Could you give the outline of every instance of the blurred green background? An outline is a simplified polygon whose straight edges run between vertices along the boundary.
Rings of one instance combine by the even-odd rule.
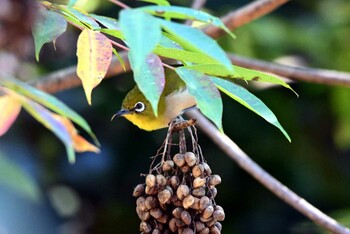
[[[139,221],[135,211],[135,200],[131,195],[134,186],[143,180],[139,173],[147,173],[151,158],[162,144],[167,131],[143,132],[123,118],[110,123],[110,118],[120,107],[123,97],[134,85],[131,73],[104,80],[93,92],[93,105],[88,107],[82,87],[54,94],[60,99],[83,116],[89,122],[102,145],[100,155],[90,153],[78,154],[76,165],[69,165],[63,145],[56,137],[23,111],[11,129],[0,140],[0,168],[8,168],[0,171],[0,233],[25,233],[29,234],[56,233],[107,233],[137,233]],[[299,93],[299,99],[287,89],[277,88],[257,88],[252,85],[247,86],[272,109],[292,138],[292,144],[288,142],[278,130],[239,104],[224,96],[224,132],[261,166],[283,183],[317,207],[343,223],[350,225],[350,92],[348,88],[305,83],[295,83],[291,86]],[[350,72],[350,0],[334,0],[310,1],[294,0],[276,11],[236,30],[237,40],[232,41],[227,36],[218,40],[226,50],[237,54],[269,61],[285,61],[312,67],[338,70]],[[221,174],[223,182],[218,188],[217,203],[224,207],[227,219],[223,222],[223,233],[324,233],[303,216],[273,195],[243,171],[199,130],[199,141],[205,157],[215,173]],[[28,79],[76,64],[75,45],[79,30],[69,27],[68,31],[56,41],[56,52],[52,44],[44,46],[39,64],[35,63],[33,46],[28,48],[29,54],[22,65],[26,72],[18,76]],[[217,0],[207,2],[206,9],[214,15],[220,16],[250,2]],[[101,1],[85,1],[84,9],[97,14],[117,17],[119,8],[109,2]],[[174,5],[189,5],[190,1],[172,1]],[[141,2],[124,1],[134,7]],[[41,194],[38,201],[33,201],[39,190]],[[26,175],[18,178],[18,170]]]

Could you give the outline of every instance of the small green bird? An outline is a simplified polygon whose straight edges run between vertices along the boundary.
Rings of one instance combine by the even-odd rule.
[[[168,127],[168,125],[173,119],[182,114],[185,110],[196,106],[195,98],[189,93],[184,82],[178,77],[174,71],[167,69],[166,74],[166,81],[164,89],[160,97],[158,108],[158,117],[155,116],[150,103],[141,92],[137,86],[136,86],[127,94],[122,103],[122,109],[112,116],[112,120],[116,117],[123,116],[138,127],[147,131],[151,131]]]

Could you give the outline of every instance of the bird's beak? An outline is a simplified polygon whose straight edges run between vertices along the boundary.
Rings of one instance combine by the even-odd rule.
[[[119,117],[125,115],[125,114],[129,114],[131,111],[127,109],[122,109],[120,110],[112,116],[111,120],[112,122],[115,117]]]

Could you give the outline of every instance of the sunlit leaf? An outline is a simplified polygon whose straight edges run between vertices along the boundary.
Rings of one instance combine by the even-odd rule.
[[[125,40],[125,38],[121,31],[119,30],[109,29],[103,28],[99,30],[101,32],[109,35],[120,39]]]
[[[64,17],[56,12],[47,10],[44,8],[40,8],[39,15],[38,13],[37,19],[33,27],[33,34],[35,46],[35,55],[38,62],[39,60],[39,53],[42,47],[46,43],[51,42],[55,40],[62,34],[66,31],[67,23]]]
[[[161,94],[164,88],[165,84],[164,67],[163,69],[162,63],[159,57],[153,54],[149,54],[144,64],[138,69],[134,70],[134,78],[140,90],[145,96],[147,100],[151,103],[153,111],[156,116],[158,115],[158,102]],[[131,66],[133,66],[133,59],[134,61],[133,55],[129,53],[129,58]]]
[[[275,76],[262,72],[241,67],[234,65],[233,64],[234,70],[234,72],[231,72],[224,67],[223,65],[217,64],[199,64],[201,65],[197,65],[187,66],[188,69],[193,69],[201,72],[206,74],[221,77],[230,78],[243,79],[249,81],[257,81],[266,82],[278,85],[280,85],[287,88],[291,90],[295,93],[294,91],[286,82],[279,78]]]
[[[97,147],[87,141],[86,139],[79,135],[76,129],[70,120],[61,116],[56,114],[52,114],[52,115],[55,119],[63,124],[71,137],[73,144],[74,150],[77,152],[88,152],[86,151],[98,153],[101,151]]]
[[[209,76],[194,70],[187,69],[184,67],[180,67],[175,69],[176,72],[179,76],[186,84],[186,86],[191,95],[195,97],[198,106],[202,113],[207,117],[214,122],[214,124],[218,127],[220,131],[223,131],[222,124],[222,120],[223,106],[221,97],[219,92],[215,85]]]
[[[53,113],[48,110],[40,105],[28,99],[24,98],[23,97],[22,102],[23,108],[29,113],[39,122],[55,134],[62,142],[65,146],[68,157],[68,159],[70,163],[74,163],[75,161],[75,155],[74,151],[73,142],[69,133],[63,123],[54,118],[54,117]]]
[[[125,63],[122,58],[118,52],[115,48],[112,48],[112,51],[115,56],[116,56],[122,67],[125,72],[126,70],[126,68]]]
[[[89,14],[81,9],[79,9],[75,7],[68,7],[67,10],[70,14],[74,16],[81,22],[88,26],[89,28],[94,29],[99,29],[100,27],[98,23],[91,17],[90,18]]]
[[[119,24],[117,20],[113,18],[104,16],[102,16],[94,14],[90,14],[91,18],[92,17],[107,28],[109,29],[116,30],[120,30]]]
[[[17,165],[11,161],[0,151],[0,186],[6,186],[17,192],[21,196],[27,199],[38,203],[41,197],[41,192],[39,187],[37,183],[33,179],[33,178]]]
[[[73,110],[67,106],[62,102],[53,96],[48,94],[29,85],[25,83],[12,78],[8,77],[1,73],[0,80],[0,85],[4,86],[12,90],[17,93],[26,97],[40,104],[49,108],[57,113],[70,119],[73,121],[86,131],[93,139],[97,145],[99,144],[97,139],[87,122],[78,114]]]
[[[216,41],[209,37],[200,30],[184,25],[177,23],[167,21],[163,20],[160,20],[162,26],[168,33],[172,35],[172,39],[185,49],[191,51],[196,52],[203,53],[214,59],[219,63],[223,64],[227,70],[233,71],[233,68],[231,62],[222,48],[218,45]]]
[[[77,74],[82,81],[83,86],[88,103],[91,105],[91,97],[92,89],[96,87],[102,80],[105,76],[111,62],[112,54],[112,46],[109,40],[106,36],[99,32],[86,29],[81,32],[79,36],[77,44],[77,55],[78,59],[77,70]]]
[[[140,1],[152,3],[156,4],[160,6],[170,6],[170,3],[166,0],[140,0]]]
[[[142,71],[135,71],[140,69],[145,63],[146,58],[152,51],[155,47],[159,41],[161,37],[161,28],[158,20],[152,16],[146,13],[141,11],[125,9],[119,13],[119,20],[120,26],[126,40],[127,45],[130,49],[129,53],[132,58],[131,64],[134,72],[140,73]]]
[[[216,85],[220,90],[235,100],[266,120],[268,122],[277,127],[284,135],[290,142],[291,140],[288,134],[281,125],[276,117],[272,111],[258,98],[244,88],[240,86],[226,80],[219,78],[215,77],[211,77],[211,79]]]
[[[225,25],[220,19],[209,14],[205,12],[189,8],[176,6],[148,6],[144,7],[138,8],[152,14],[158,16],[165,18],[186,19],[201,21],[201,22],[208,23],[212,24],[222,29],[227,33],[233,38],[237,38],[236,37]]]
[[[16,119],[21,109],[21,103],[14,97],[8,94],[4,94],[6,95],[0,96],[0,136],[1,136],[7,132],[7,131],[12,125]],[[0,86],[0,90],[1,92],[1,88]]]

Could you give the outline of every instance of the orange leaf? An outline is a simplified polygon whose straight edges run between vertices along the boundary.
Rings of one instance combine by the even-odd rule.
[[[53,114],[52,114],[54,118],[63,124],[71,137],[73,144],[74,150],[77,152],[86,152],[86,151],[98,153],[100,152],[99,148],[98,148],[86,140],[86,139],[79,135],[76,129],[70,120],[59,115]]]
[[[112,46],[109,40],[106,36],[99,32],[88,29],[84,29],[79,36],[77,44],[77,55],[78,59],[77,70],[77,74],[82,82],[86,97],[89,104],[91,105],[91,97],[92,89],[96,87],[102,80],[105,76],[111,62],[112,54]]]
[[[12,125],[16,119],[21,109],[21,104],[16,97],[15,97],[11,95],[7,94],[8,95],[0,96],[0,136],[1,136],[7,132],[7,131]]]

